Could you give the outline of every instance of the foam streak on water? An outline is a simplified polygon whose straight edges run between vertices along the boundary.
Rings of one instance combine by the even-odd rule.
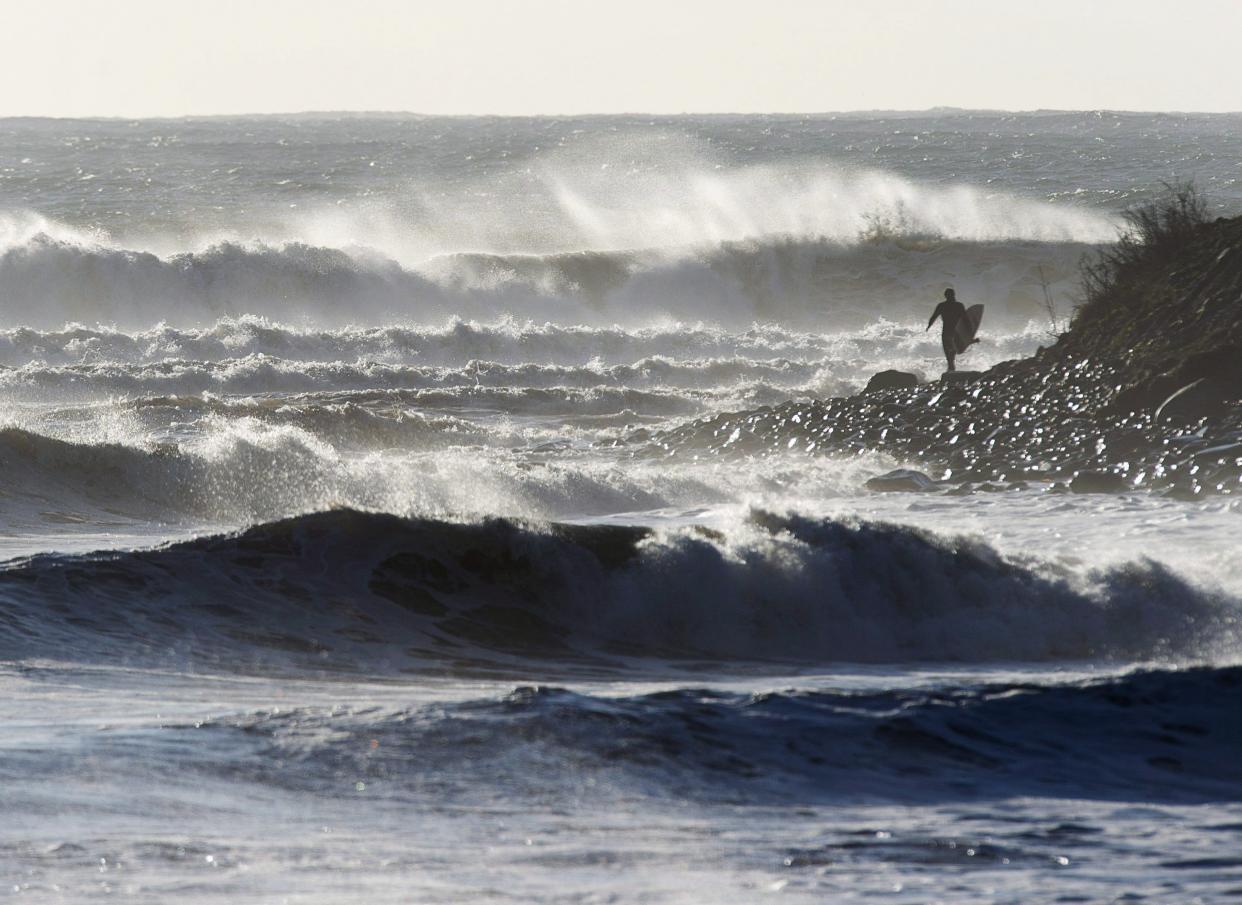
[[[870,452],[831,457],[794,445],[747,458],[661,447],[670,430],[705,417],[854,392],[884,367],[938,376],[941,342],[925,321],[946,286],[987,309],[981,341],[960,362],[975,369],[1033,353],[1068,322],[1081,257],[1115,235],[1122,207],[1192,174],[1223,214],[1242,204],[1235,170],[1242,120],[1233,116],[940,113],[881,117],[287,118],[187,121],[0,120],[0,722],[0,866],[15,895],[73,903],[112,894],[130,902],[707,901],[1214,901],[1242,890],[1242,778],[1237,767],[1242,609],[1235,499],[1052,495],[1043,486],[963,497],[865,492],[866,479],[901,464]]]

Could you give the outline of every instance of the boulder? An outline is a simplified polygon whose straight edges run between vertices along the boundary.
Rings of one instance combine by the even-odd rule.
[[[876,373],[872,376],[863,390],[866,393],[888,390],[899,390],[912,388],[917,386],[921,380],[916,374],[890,369]]]
[[[1164,400],[1155,413],[1156,423],[1167,422],[1188,423],[1227,412],[1229,407],[1226,387],[1214,378],[1206,377],[1195,381],[1181,388]]]
[[[1155,409],[1172,393],[1189,381],[1180,381],[1168,374],[1161,375],[1123,389],[1103,408],[1106,413],[1121,415]]]
[[[930,492],[938,490],[936,482],[922,472],[906,469],[898,469],[872,478],[865,482],[865,488],[877,492]]]
[[[942,384],[953,386],[958,386],[971,383],[981,377],[984,372],[978,371],[968,371],[959,370],[955,371],[947,371],[942,374],[941,379]]]
[[[1069,483],[1069,490],[1075,493],[1083,494],[1096,493],[1115,493],[1127,491],[1130,486],[1124,477],[1118,473],[1106,471],[1079,471]]]

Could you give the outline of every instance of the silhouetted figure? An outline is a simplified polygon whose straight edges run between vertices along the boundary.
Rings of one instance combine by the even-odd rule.
[[[955,371],[955,363],[956,351],[954,343],[954,332],[959,322],[966,314],[966,309],[960,302],[956,301],[955,292],[951,287],[944,292],[945,300],[937,305],[929,321],[927,329],[929,330],[938,317],[942,322],[942,347],[948,363],[947,371]]]

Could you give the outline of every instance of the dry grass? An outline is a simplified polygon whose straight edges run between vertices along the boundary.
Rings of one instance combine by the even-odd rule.
[[[1129,306],[1131,302],[1143,296],[1153,282],[1177,266],[1179,258],[1195,240],[1209,220],[1205,200],[1192,183],[1166,184],[1166,194],[1159,199],[1131,208],[1123,214],[1126,225],[1117,242],[1083,263],[1081,276],[1084,299],[1075,316],[1075,326],[1106,316],[1120,306]]]

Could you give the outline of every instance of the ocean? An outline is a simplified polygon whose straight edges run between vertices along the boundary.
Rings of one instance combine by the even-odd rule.
[[[894,367],[936,380],[943,366],[938,330],[924,328],[945,287],[986,310],[979,342],[958,363],[979,370],[1050,346],[1082,298],[1078,268],[1123,228],[1122,211],[1192,178],[1216,215],[1242,213],[1242,115],[936,111],[904,114],[468,118],[354,114],[152,120],[0,119],[0,885],[15,901],[164,903],[525,902],[1218,902],[1242,896],[1242,585],[1238,495],[1062,494],[1035,483],[989,494],[871,493],[863,483],[904,463],[862,446],[849,456],[795,445],[728,455],[676,443],[677,429],[716,415],[856,393],[875,372]]]

